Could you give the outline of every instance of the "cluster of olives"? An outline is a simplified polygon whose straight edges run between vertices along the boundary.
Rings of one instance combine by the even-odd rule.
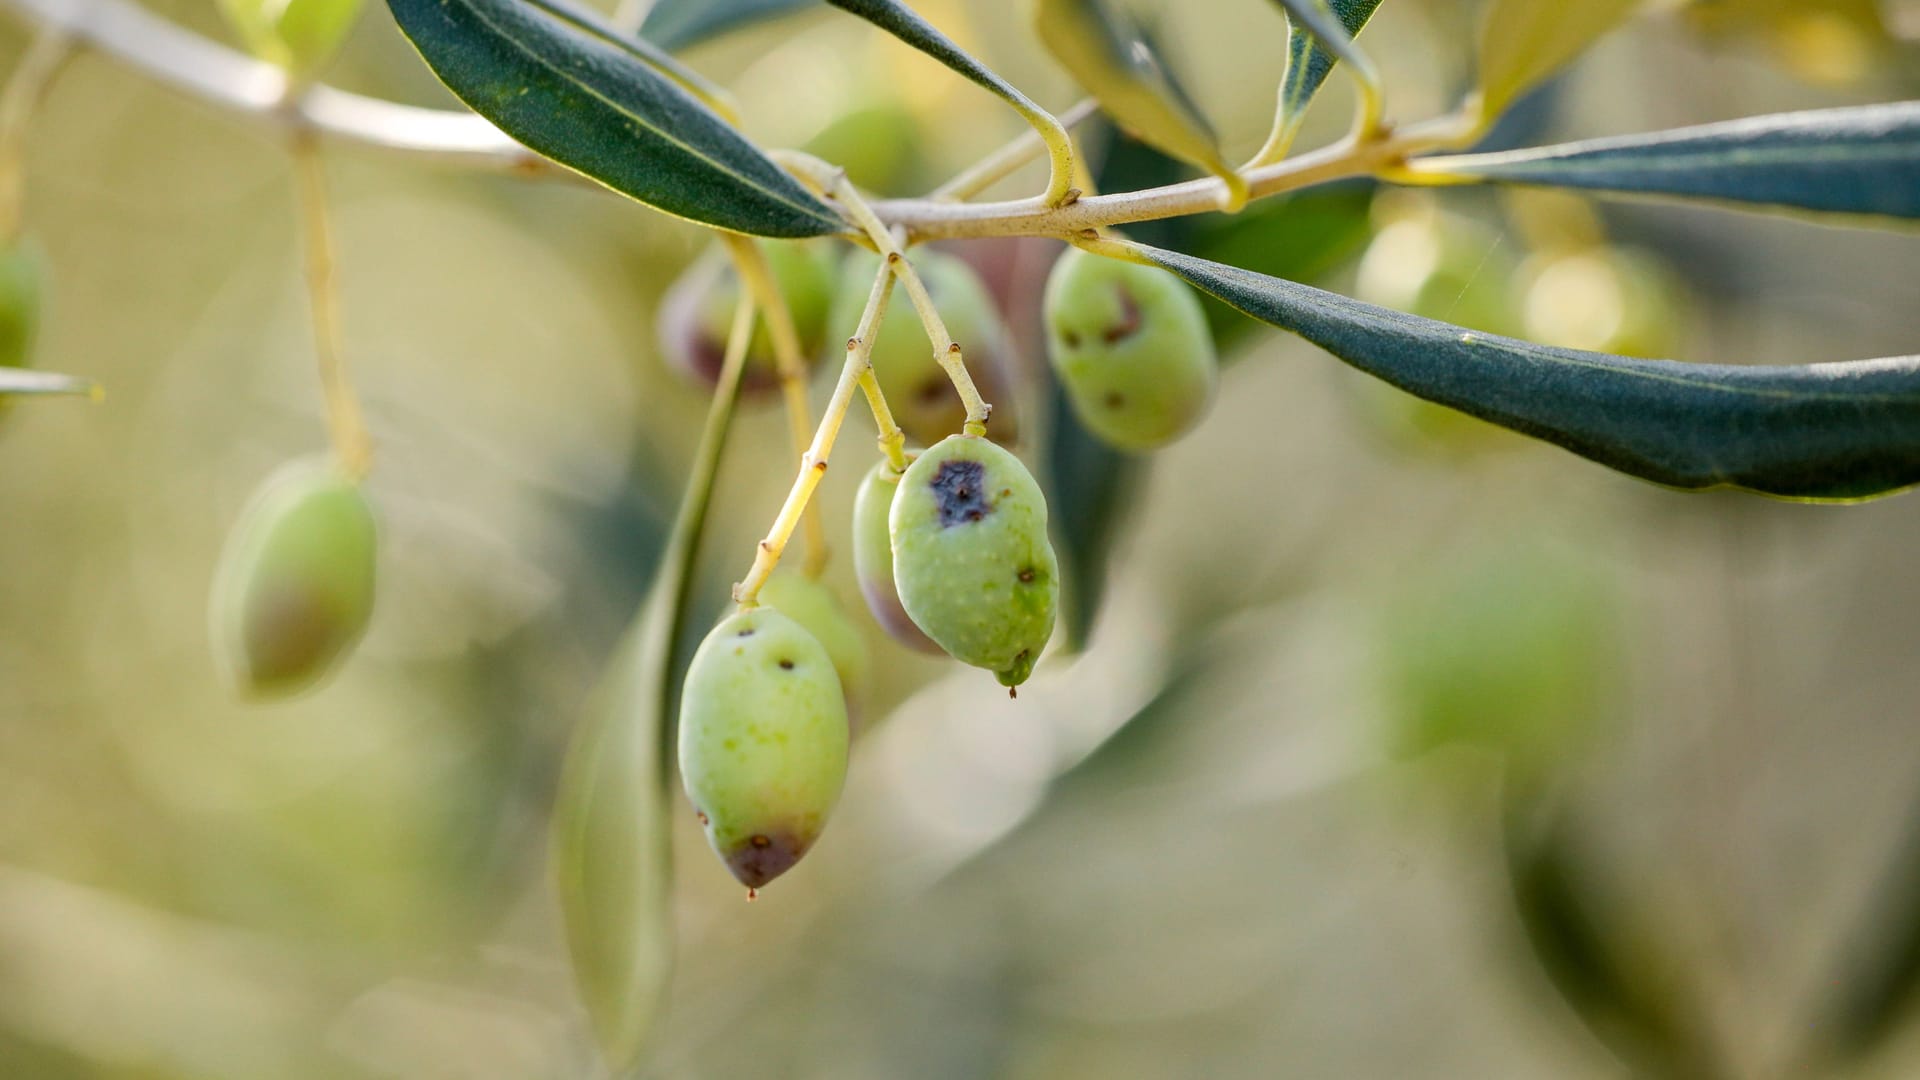
[[[1039,485],[1018,457],[987,437],[960,433],[965,412],[919,321],[905,311],[885,321],[872,344],[872,368],[904,433],[927,450],[909,452],[903,470],[883,458],[864,475],[856,495],[852,526],[853,559],[863,596],[876,622],[899,643],[990,671],[1011,693],[1030,677],[1052,635],[1059,594],[1059,565],[1049,537],[1047,503]],[[845,782],[852,709],[869,664],[863,637],[821,583],[783,571],[773,575],[752,605],[723,620],[704,639],[687,672],[679,720],[679,758],[684,784],[713,848],[737,879],[754,891],[793,866],[816,842]],[[1088,430],[1118,448],[1141,452],[1166,445],[1197,424],[1213,394],[1218,365],[1201,306],[1187,285],[1162,270],[1070,251],[1055,265],[1043,298],[1051,367]],[[992,399],[1010,382],[1008,337],[987,286],[965,261],[929,251],[914,261],[983,394]],[[703,260],[670,292],[662,315],[673,365],[704,380],[714,373],[725,313],[738,299],[738,285],[722,267]],[[856,323],[878,263],[872,255],[848,258],[833,302],[819,303],[819,265],[811,254],[780,258],[775,270],[804,334]],[[1010,409],[994,412],[994,434],[1005,442]],[[770,370],[763,342],[755,341],[755,362]]]

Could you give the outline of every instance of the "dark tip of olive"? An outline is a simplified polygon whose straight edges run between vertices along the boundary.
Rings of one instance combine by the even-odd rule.
[[[1032,583],[1037,577],[1035,569],[1031,567],[1021,569],[1018,574],[1018,580],[1022,583]]]
[[[1081,343],[1081,339],[1077,332],[1070,331],[1063,333],[1063,338],[1064,342],[1068,347],[1077,349]]]
[[[785,670],[792,670],[795,666],[794,660],[784,658],[779,661],[779,667]]]
[[[1117,409],[1125,406],[1125,396],[1118,392],[1109,392],[1104,397],[1104,403],[1108,408]]]
[[[763,887],[793,867],[805,853],[806,847],[789,835],[779,834],[757,834],[724,857],[731,873],[744,885],[751,889]]]

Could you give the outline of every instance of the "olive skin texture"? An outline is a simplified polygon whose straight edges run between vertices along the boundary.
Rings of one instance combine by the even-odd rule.
[[[1016,687],[1027,679],[1052,634],[1059,597],[1058,564],[1047,532],[1047,509],[1041,490],[1023,464],[1011,453],[982,437],[950,436],[920,455],[903,475],[891,506],[889,522],[895,579],[901,604],[914,623],[954,659],[994,672],[1003,685]]]
[[[982,398],[995,406],[989,421],[990,434],[1000,442],[1011,443],[1017,438],[1018,419],[1009,394],[1010,338],[985,283],[971,266],[957,257],[936,251],[915,251],[911,258],[952,339],[962,347],[962,359]],[[870,353],[873,371],[898,425],[912,442],[927,446],[962,430],[966,418],[964,406],[933,350],[925,329],[903,287],[896,284]],[[877,256],[862,253],[845,261],[829,325],[848,334],[858,326],[880,264]],[[829,344],[833,350],[845,349],[845,339]]]
[[[838,798],[846,778],[850,732],[844,693],[825,647],[796,621],[769,607],[757,607],[727,617],[709,633],[692,659],[684,685],[679,717],[678,754],[685,790],[702,819],[709,843],[733,875],[750,889],[759,889],[791,868],[816,842]]]
[[[724,250],[716,247],[695,261],[663,295],[657,323],[660,346],[670,366],[707,389],[717,383],[742,286]],[[836,255],[831,245],[817,242],[782,242],[763,245],[767,261],[791,314],[800,343],[803,363],[810,364],[821,354],[836,283]],[[742,394],[766,396],[779,387],[778,365],[764,318],[757,318],[742,376]]]
[[[243,697],[258,699],[289,696],[317,684],[354,647],[372,615],[375,593],[376,527],[373,512],[358,483],[329,461],[297,461],[282,467],[256,492],[232,530],[216,571],[210,608],[212,638],[226,678]]]
[[[799,573],[782,569],[774,573],[761,588],[758,600],[797,622],[826,649],[850,703],[864,697],[870,674],[871,656],[866,639],[831,589],[825,584]]]
[[[1218,359],[1203,308],[1190,286],[1166,270],[1093,255],[1077,249],[1068,251],[1053,267],[1043,299],[1050,363],[1080,421],[1093,435],[1117,449],[1138,452],[1162,448],[1192,429],[1206,413],[1218,380]]]
[[[901,603],[895,583],[889,520],[892,504],[901,477],[884,458],[865,475],[857,491],[853,511],[852,537],[853,561],[863,598],[877,623],[897,642],[916,651],[941,655],[944,651],[914,623]]]
[[[37,246],[26,242],[20,242],[0,252],[0,367],[30,367],[38,334],[44,300],[44,259]],[[11,395],[0,395],[0,416],[10,408]]]

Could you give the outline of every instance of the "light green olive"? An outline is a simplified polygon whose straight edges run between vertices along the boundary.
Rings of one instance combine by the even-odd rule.
[[[1067,252],[1052,268],[1043,304],[1051,364],[1081,422],[1099,439],[1122,450],[1147,451],[1167,445],[1197,424],[1210,403],[1217,380],[1217,356],[1203,308],[1191,288],[1166,270],[1098,256],[1077,249]]]
[[[685,789],[703,821],[710,844],[735,877],[751,889],[760,888],[792,867],[816,842],[843,787],[848,764],[849,720],[841,684],[825,647],[793,619],[765,606],[731,615],[710,632],[693,657],[684,684],[678,732],[679,761]]]
[[[1008,394],[1010,349],[1007,331],[987,287],[972,267],[959,258],[936,251],[916,251],[910,256],[953,340],[961,346],[964,363],[982,397],[995,407],[989,422],[992,436],[1003,443],[1017,438],[1018,417]],[[911,440],[926,446],[963,429],[966,411],[943,366],[936,359],[927,334],[903,287],[896,286],[871,352],[873,370],[897,423]],[[876,255],[862,254],[846,260],[830,321],[837,333],[851,334],[858,325],[880,264]],[[846,344],[844,338],[828,344],[836,352]]]
[[[942,653],[940,647],[915,625],[902,606],[895,583],[889,521],[893,501],[901,477],[884,458],[865,475],[857,491],[854,505],[852,535],[853,561],[862,593],[870,612],[885,631],[903,645],[921,652]]]
[[[775,572],[763,586],[759,595],[761,602],[796,621],[825,647],[850,703],[863,698],[868,684],[871,658],[866,638],[848,615],[830,587],[803,574],[783,569]]]
[[[1041,490],[1023,464],[1012,454],[982,437],[950,436],[920,455],[902,476],[889,513],[895,580],[902,606],[915,624],[954,658],[994,672],[1003,684],[1012,687],[1026,681],[1052,634],[1059,592],[1057,561],[1047,532],[1047,509]]]
[[[372,614],[375,588],[376,531],[373,513],[359,485],[331,462],[297,461],[280,468],[253,497],[231,532],[215,576],[211,605],[211,629],[218,656],[233,686],[245,696],[260,698],[287,695],[310,687],[326,675],[360,638]]]
[[[313,75],[332,58],[360,13],[362,0],[221,0],[222,10],[252,53],[301,77]]]
[[[709,388],[717,382],[742,285],[723,249],[715,248],[696,260],[663,296],[657,324],[661,347],[669,365]],[[811,365],[822,352],[836,281],[834,248],[826,242],[771,242],[762,246],[771,270],[790,311],[801,346],[803,362]],[[743,394],[764,394],[778,388],[778,367],[765,319],[757,319],[742,378]]]

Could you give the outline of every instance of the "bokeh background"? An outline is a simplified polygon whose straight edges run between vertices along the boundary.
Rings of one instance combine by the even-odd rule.
[[[1183,443],[1129,468],[1110,514],[1081,514],[1082,588],[1106,584],[1084,653],[1053,658],[1015,703],[983,673],[925,661],[870,633],[877,660],[849,788],[819,850],[753,906],[705,849],[690,811],[677,820],[679,962],[650,1077],[1905,1076],[1920,1071],[1920,827],[1919,500],[1835,508],[1663,491],[1401,398],[1290,337],[1221,319],[1232,362],[1211,419]],[[707,243],[697,229],[582,186],[464,175],[342,148],[330,152],[349,357],[380,447],[371,487],[385,527],[380,604],[365,647],[325,690],[285,706],[242,707],[222,692],[209,651],[205,597],[223,534],[250,490],[281,461],[324,448],[285,152],[229,118],[85,55],[54,88],[30,145],[30,221],[54,274],[42,365],[101,378],[106,402],[26,401],[0,428],[0,1076],[142,1078],[548,1078],[599,1074],[560,935],[546,840],[560,761],[590,687],[643,590],[706,403],[654,344],[658,298]],[[1344,188],[1179,232],[1185,247],[1483,328],[1702,360],[1766,364],[1910,354],[1920,347],[1920,249],[1913,235],[1691,208]],[[1920,6],[1906,0],[1707,0],[1662,10],[1611,38],[1494,137],[1514,142],[1628,132],[1779,110],[1914,97]],[[855,20],[821,10],[700,47],[689,59],[736,90],[755,137],[827,152],[884,193],[923,191],[1018,129],[994,100]],[[1141,5],[1235,157],[1260,145],[1284,59],[1282,21],[1266,0]],[[755,407],[737,423],[699,576],[702,618],[716,613],[790,480],[779,410]],[[1447,109],[1470,78],[1472,2],[1392,0],[1365,35],[1403,119]],[[915,6],[1048,105],[1076,97],[1009,5],[927,0]],[[449,102],[375,3],[329,81],[399,101]],[[1028,341],[1023,454],[1047,457],[1048,392],[1032,339],[1037,289],[1013,287],[1009,323]],[[858,417],[822,498],[842,550],[830,576],[856,611],[842,528],[867,448]],[[1351,98],[1336,76],[1305,138],[1337,136]],[[156,0],[155,10],[225,41],[213,4]],[[1093,473],[1055,468],[1056,505],[1083,495]],[[27,28],[0,19],[0,62],[17,61]],[[1053,251],[1029,244],[1013,260],[1030,286]]]

